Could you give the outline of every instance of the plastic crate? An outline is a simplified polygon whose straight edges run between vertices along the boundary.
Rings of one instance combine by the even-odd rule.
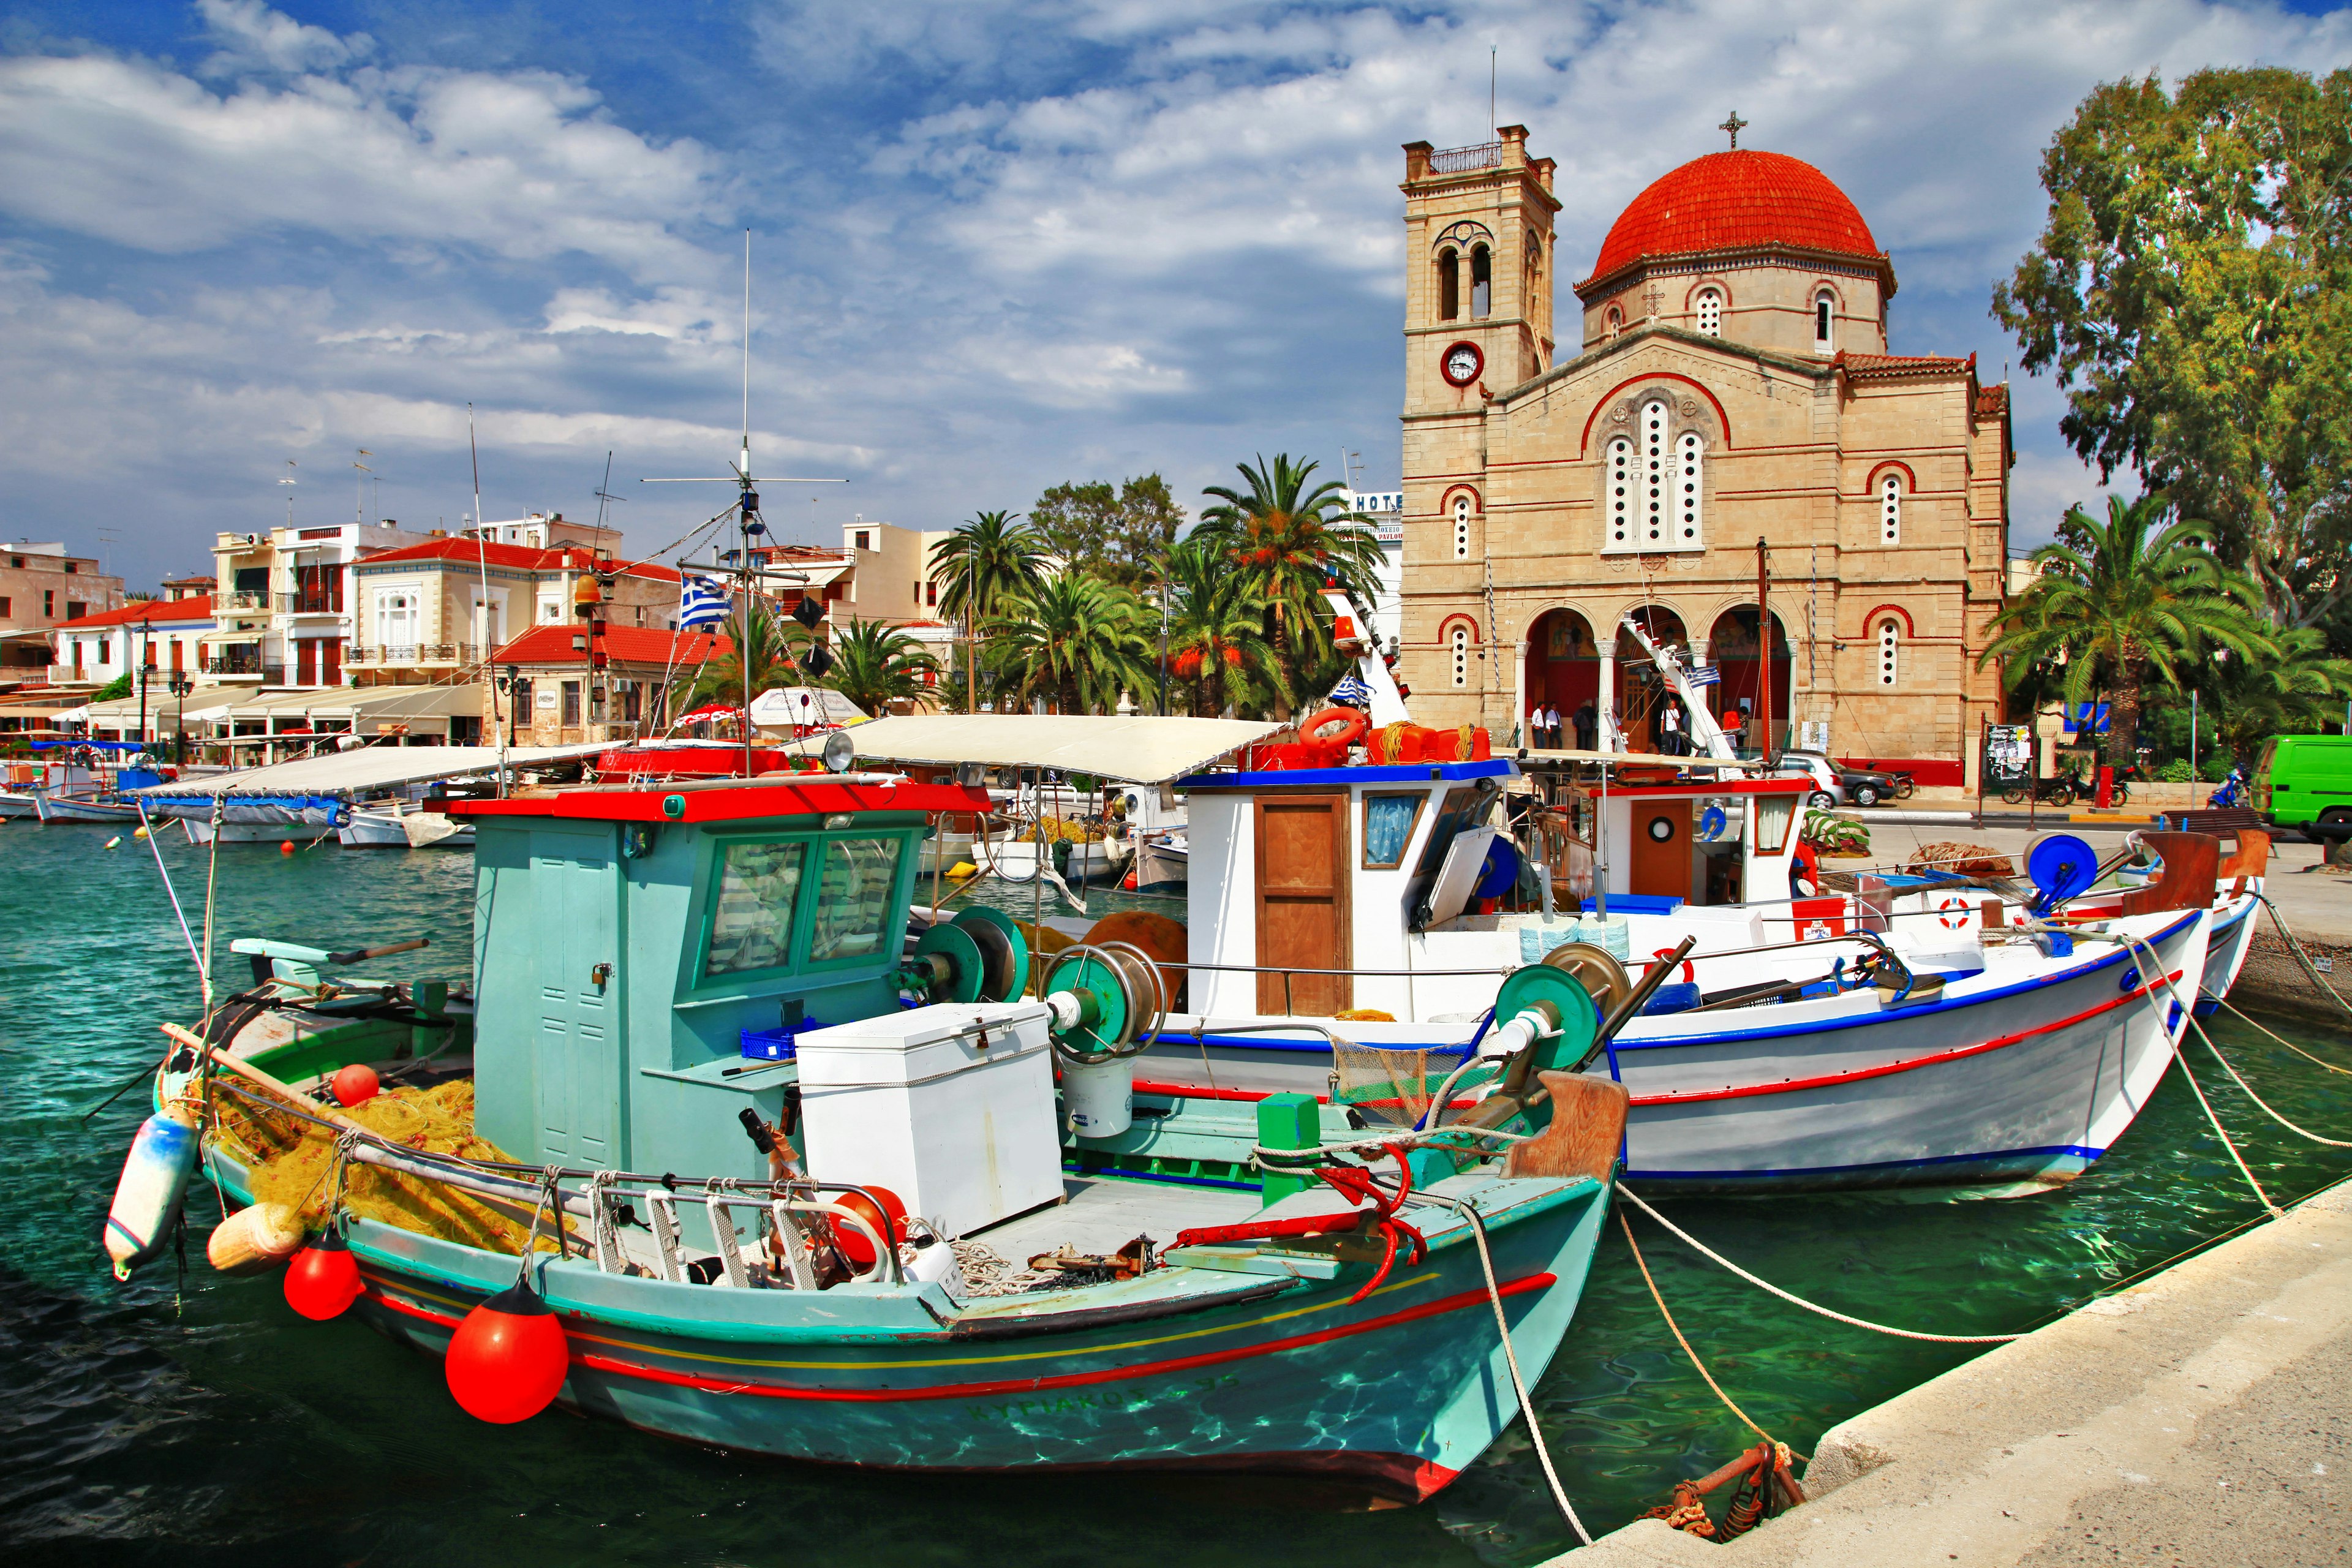
[[[746,1028],[740,1031],[740,1054],[744,1058],[767,1061],[789,1061],[796,1058],[796,1030],[758,1030]],[[814,1026],[803,1023],[802,1030]]]

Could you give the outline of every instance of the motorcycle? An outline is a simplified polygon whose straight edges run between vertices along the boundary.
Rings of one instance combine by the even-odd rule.
[[[2246,805],[2249,792],[2247,780],[2240,768],[2233,766],[2218,789],[2209,796],[2206,804],[2209,808],[2232,808]]]
[[[2029,797],[2036,803],[2063,806],[2071,805],[2076,798],[2080,783],[2070,772],[2054,774],[2048,778],[2030,781],[2021,774],[2003,784],[2000,796],[2005,804],[2014,806],[2027,804]]]

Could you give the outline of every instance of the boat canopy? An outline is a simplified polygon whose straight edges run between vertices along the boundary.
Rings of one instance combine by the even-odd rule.
[[[497,769],[501,754],[496,746],[366,746],[335,753],[178,782],[127,793],[153,797],[374,794],[397,785]],[[509,748],[504,755],[509,768],[528,768],[563,761],[589,758],[608,748],[604,743]]]
[[[1199,771],[1226,754],[1286,728],[1276,722],[1177,717],[983,714],[974,715],[921,714],[883,718],[850,730],[859,757],[879,762],[952,765],[971,763],[992,767],[1039,767],[1141,784],[1161,784]]]

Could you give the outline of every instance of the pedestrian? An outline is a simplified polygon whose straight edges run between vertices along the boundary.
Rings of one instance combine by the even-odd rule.
[[[1545,708],[1545,726],[1549,748],[1557,749],[1561,745],[1561,722],[1557,708],[1548,701]]]
[[[1665,755],[1677,756],[1685,754],[1684,720],[1679,702],[1670,700],[1662,706],[1660,713],[1660,749]]]
[[[1597,711],[1594,702],[1588,700],[1574,710],[1573,721],[1576,748],[1588,752],[1595,749],[1597,723]]]

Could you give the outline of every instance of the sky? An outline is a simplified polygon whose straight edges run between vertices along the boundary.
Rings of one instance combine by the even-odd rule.
[[[1617,212],[1654,178],[1724,143],[1717,123],[1736,108],[1748,144],[1812,161],[1850,194],[1895,263],[1894,352],[1977,355],[1987,381],[2017,354],[1987,301],[2043,224],[2040,152],[2099,81],[2241,62],[2332,70],[2352,56],[2352,18],[2321,5],[2098,0],[1382,4],[1105,0],[614,5],[607,0],[107,5],[13,0],[0,16],[0,535],[95,550],[135,588],[207,564],[214,531],[386,516],[411,527],[461,526],[473,507],[467,420],[472,408],[486,513],[593,515],[609,451],[613,515],[632,552],[654,552],[725,505],[723,487],[645,486],[646,478],[723,474],[742,422],[743,233],[752,234],[751,420],[756,468],[848,482],[766,491],[778,537],[835,542],[852,518],[946,528],[984,508],[1024,509],[1050,484],[1161,471],[1189,504],[1256,453],[1360,458],[1363,489],[1396,484],[1402,389],[1402,142],[1485,141],[1492,49],[1496,121],[1529,125],[1531,152],[1559,161],[1559,242],[1581,276]],[[2011,516],[2020,548],[2100,487],[2059,440],[2056,388],[2018,377]]]

